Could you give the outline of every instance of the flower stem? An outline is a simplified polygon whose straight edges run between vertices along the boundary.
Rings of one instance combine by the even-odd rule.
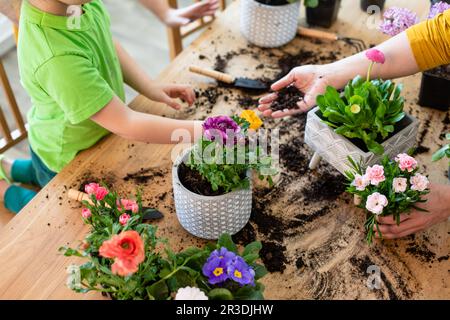
[[[376,62],[371,62],[368,69],[367,78],[367,82],[371,81],[370,80],[370,77],[373,67],[375,63]]]

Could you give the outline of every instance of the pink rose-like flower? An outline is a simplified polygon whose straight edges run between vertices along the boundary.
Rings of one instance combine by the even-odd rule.
[[[117,201],[117,205],[119,209],[124,210],[128,210],[132,212],[132,213],[136,213],[139,211],[139,207],[136,201],[132,200],[124,199],[119,200],[121,201]]]
[[[365,54],[367,58],[373,62],[377,63],[384,64],[385,60],[385,56],[384,55],[380,50],[374,49],[368,49]]]
[[[377,186],[378,186],[379,183],[385,181],[384,170],[383,166],[379,165],[375,165],[371,167],[369,166],[366,170],[366,174],[367,179],[369,179],[371,184]]]
[[[125,214],[122,214],[119,218],[119,223],[123,226],[125,226],[126,225],[128,221],[131,217],[130,215],[123,213]]]
[[[92,215],[91,211],[89,209],[85,208],[83,208],[82,211],[82,217],[85,219],[89,219]]]
[[[95,196],[98,201],[99,201],[103,200],[108,193],[108,190],[106,188],[102,187],[98,187],[95,193]]]
[[[387,206],[388,202],[387,198],[383,195],[377,192],[374,193],[368,196],[366,203],[366,209],[371,212],[377,215],[381,214],[382,213],[384,208]]]
[[[407,185],[407,179],[405,178],[394,178],[393,181],[393,188],[396,193],[402,193],[406,191]]]
[[[90,195],[93,194],[95,194],[97,190],[100,186],[98,183],[90,183],[86,185],[85,186],[85,192]]]
[[[395,161],[399,164],[399,168],[403,171],[408,170],[406,171],[411,172],[415,169],[416,169],[418,164],[416,160],[412,157],[404,153],[403,154],[399,154],[395,159]]]
[[[415,175],[410,178],[411,188],[411,190],[420,191],[420,192],[424,191],[428,188],[429,184],[429,181],[427,177],[418,173],[415,174]]]
[[[370,180],[368,179],[366,175],[360,176],[362,175],[356,174],[355,177],[354,182],[353,180],[352,185],[356,187],[356,190],[360,191],[364,191],[366,187],[370,184]]]

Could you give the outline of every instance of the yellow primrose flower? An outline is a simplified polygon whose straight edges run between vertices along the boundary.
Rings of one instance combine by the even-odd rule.
[[[250,129],[257,130],[262,126],[263,122],[253,110],[244,110],[240,115],[240,117],[246,120],[250,123]]]
[[[357,114],[359,113],[361,109],[359,105],[357,104],[353,104],[350,109],[352,113]]]

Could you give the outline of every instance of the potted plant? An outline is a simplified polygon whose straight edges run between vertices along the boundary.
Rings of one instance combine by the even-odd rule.
[[[434,161],[438,161],[445,157],[450,158],[450,144],[447,144],[443,146],[443,147],[433,154],[432,159]],[[447,133],[446,135],[446,139],[449,140],[450,140],[450,133]],[[450,163],[449,161],[449,164],[448,177],[450,181]]]
[[[241,230],[247,223],[250,217],[252,202],[251,175],[252,171],[256,171],[260,179],[266,179],[272,184],[271,176],[277,172],[271,166],[272,160],[254,140],[256,131],[262,123],[253,111],[246,110],[238,117],[221,116],[208,118],[203,125],[204,134],[195,146],[182,153],[175,162],[172,170],[175,205],[178,218],[182,226],[189,232],[198,237],[208,239],[216,239],[223,233],[234,234]]]
[[[361,165],[349,157],[348,160],[351,165],[351,170],[347,171],[346,175],[348,182],[347,192],[355,196],[355,204],[359,207],[366,210],[366,219],[365,226],[367,243],[371,245],[374,234],[378,231],[379,237],[383,238],[378,226],[377,217],[381,217],[392,216],[398,225],[400,225],[400,215],[404,213],[409,213],[412,208],[421,211],[427,211],[416,206],[416,204],[426,202],[422,197],[429,193],[429,182],[427,177],[419,173],[418,163],[414,158],[407,154],[403,153],[396,156],[394,160],[390,160],[387,156],[383,157],[381,164],[377,164],[369,167],[364,171]]]
[[[384,63],[385,59],[383,53],[375,49],[366,51],[366,55],[371,61],[366,79],[357,76],[346,85],[344,92],[340,94],[335,88],[328,86],[324,95],[317,96],[317,106],[308,113],[305,134],[305,142],[316,152],[309,167],[314,168],[320,158],[324,158],[339,171],[344,174],[348,168],[346,158],[350,156],[355,159],[361,159],[362,166],[366,167],[379,162],[383,153],[392,157],[401,152],[406,152],[415,145],[418,126],[418,121],[403,111],[404,99],[401,95],[402,87],[389,80],[370,80],[370,74],[374,63]]]
[[[361,0],[360,2],[360,6],[362,11],[367,12],[368,8],[371,6],[377,6],[381,9],[379,10],[383,10],[385,2],[385,0]]]
[[[423,72],[419,94],[419,105],[446,111],[450,105],[450,96],[448,93],[450,89],[450,66],[441,66],[434,69]],[[416,13],[404,8],[392,7],[384,13],[384,20],[379,28],[383,33],[394,36],[402,32],[413,25],[419,22],[419,20]],[[429,13],[428,20],[432,18],[446,10],[450,9],[450,4],[442,1],[432,1],[432,5]]]
[[[300,6],[301,0],[242,0],[240,11],[240,24],[241,32],[248,41],[260,47],[279,47],[288,43],[296,36],[300,11]],[[317,6],[318,0],[304,0],[305,6]]]
[[[217,243],[211,243],[202,248],[192,247],[180,252],[173,252],[164,239],[157,236],[157,227],[145,222],[145,211],[142,206],[141,197],[137,194],[137,200],[121,199],[118,194],[96,184],[89,184],[86,189],[90,197],[90,201],[84,201],[85,208],[82,209],[82,218],[91,230],[77,249],[63,247],[59,250],[66,256],[75,256],[86,260],[85,264],[69,266],[67,284],[69,288],[79,293],[98,292],[117,300],[193,300],[264,299],[263,294],[264,286],[258,282],[267,272],[264,266],[257,263],[262,246],[260,242],[253,242],[240,251],[232,240],[230,235],[223,234]]]
[[[319,0],[317,6],[313,7],[306,7],[306,13],[307,23],[310,25],[318,26],[326,28],[330,28],[337,19],[339,9],[341,4],[341,0]]]

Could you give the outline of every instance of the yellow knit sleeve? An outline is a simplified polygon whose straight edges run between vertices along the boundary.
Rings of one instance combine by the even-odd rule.
[[[408,37],[416,60],[420,69],[423,71],[442,65],[450,64],[450,10],[446,10],[445,12],[432,19],[425,21],[410,28],[406,32]]]

